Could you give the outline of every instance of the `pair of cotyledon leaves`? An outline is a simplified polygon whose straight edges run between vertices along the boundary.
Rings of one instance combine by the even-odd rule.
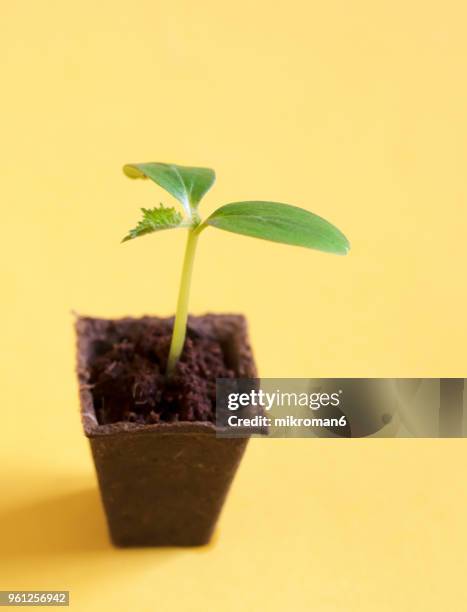
[[[264,201],[246,201],[226,204],[215,211],[208,218],[198,225],[198,231],[209,225],[227,231],[276,242],[305,247],[337,254],[346,254],[350,248],[348,240],[337,228],[324,219],[306,210],[283,203]],[[131,178],[151,179],[181,202],[187,216],[187,221],[173,208],[161,207],[150,209],[142,209],[143,218],[134,229],[130,230],[124,241],[160,230],[181,227],[190,227],[198,222],[197,208],[202,198],[215,182],[215,172],[210,169],[151,162],[124,165],[124,173]]]

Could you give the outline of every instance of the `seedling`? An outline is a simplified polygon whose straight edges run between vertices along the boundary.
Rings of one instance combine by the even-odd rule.
[[[348,240],[338,229],[324,219],[308,211],[288,204],[266,201],[246,201],[230,203],[220,207],[203,221],[199,215],[198,208],[200,201],[215,182],[215,172],[211,169],[150,162],[124,165],[124,173],[131,178],[151,179],[177,199],[183,206],[184,216],[173,207],[155,207],[151,209],[142,209],[143,219],[132,229],[122,241],[127,241],[147,234],[167,229],[186,228],[188,232],[174,325],[167,365],[167,376],[172,374],[183,350],[186,333],[190,287],[195,253],[199,236],[209,226],[236,233],[276,242],[305,247],[331,253],[345,255],[350,248]]]

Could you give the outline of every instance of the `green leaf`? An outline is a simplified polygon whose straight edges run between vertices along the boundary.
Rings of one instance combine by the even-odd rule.
[[[161,204],[159,208],[148,209],[142,208],[143,218],[133,230],[132,228],[122,241],[123,242],[133,239],[146,234],[167,229],[175,228],[183,226],[182,222],[183,220],[182,215],[173,208],[166,208]]]
[[[189,167],[172,164],[151,162],[147,163],[127,164],[123,169],[126,175],[131,178],[147,178],[151,179],[181,202],[190,218],[196,209],[201,199],[212,186],[215,180],[215,173],[212,169],[206,168]]]
[[[263,201],[232,202],[216,210],[201,226],[199,230],[208,225],[231,232],[282,243],[310,248],[337,254],[346,254],[350,247],[348,240],[338,229],[324,219],[306,210],[287,204]]]

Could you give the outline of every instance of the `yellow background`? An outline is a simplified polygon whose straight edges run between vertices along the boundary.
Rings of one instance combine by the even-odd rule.
[[[253,441],[240,470],[212,545],[198,550],[113,550],[108,543],[91,460],[79,423],[71,311],[106,316],[173,313],[184,239],[182,233],[169,232],[123,245],[118,241],[139,217],[138,207],[171,202],[155,184],[127,180],[121,172],[122,163],[154,160],[215,167],[219,181],[201,205],[206,214],[222,203],[244,199],[273,199],[301,205],[335,222],[352,240],[351,255],[341,258],[209,230],[201,238],[195,271],[191,311],[246,312],[262,376],[465,376],[467,290],[465,279],[467,120],[465,2],[407,0],[220,1],[5,1],[0,28],[1,80],[1,296],[0,589],[69,589],[75,611],[267,610],[365,611],[466,610],[465,572],[467,483],[465,442],[444,440],[323,440]]]

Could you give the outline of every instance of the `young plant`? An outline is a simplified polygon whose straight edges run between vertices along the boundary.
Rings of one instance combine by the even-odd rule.
[[[167,367],[167,375],[171,376],[182,352],[185,341],[190,287],[195,253],[199,235],[209,226],[236,233],[276,242],[299,246],[342,255],[346,254],[350,248],[348,240],[337,228],[322,218],[306,210],[286,204],[266,201],[247,201],[230,203],[220,207],[204,220],[200,218],[198,207],[202,198],[215,182],[215,173],[212,169],[151,162],[125,165],[123,169],[125,174],[131,178],[151,179],[177,199],[183,206],[184,216],[172,207],[155,207],[151,209],[142,209],[143,216],[135,228],[130,231],[122,241],[127,241],[147,234],[167,229],[186,228],[188,233],[173,331]]]

